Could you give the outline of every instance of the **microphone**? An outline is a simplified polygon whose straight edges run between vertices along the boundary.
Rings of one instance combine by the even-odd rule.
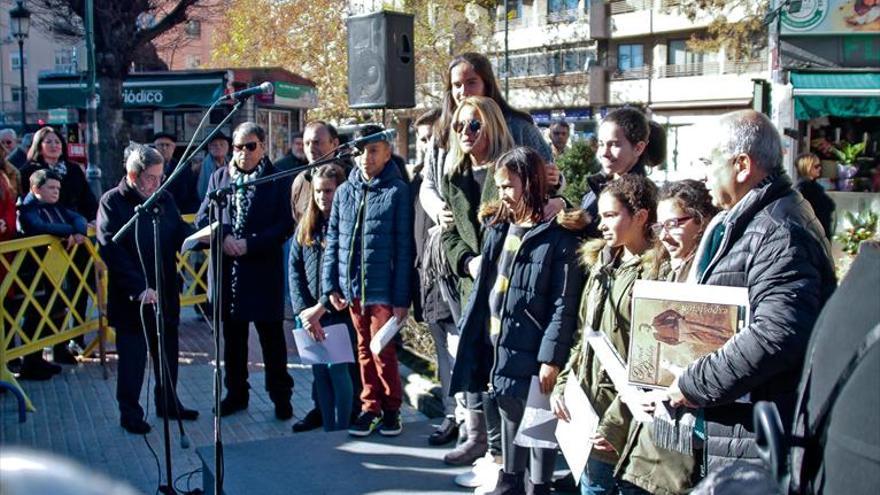
[[[366,145],[382,141],[388,142],[390,143],[396,136],[398,132],[394,129],[389,129],[384,131],[356,139],[344,144],[343,147],[350,149],[356,148],[359,150],[363,150]]]
[[[220,100],[229,100],[240,101],[248,98],[251,96],[259,94],[271,94],[275,90],[271,82],[263,82],[262,84],[222,96]]]

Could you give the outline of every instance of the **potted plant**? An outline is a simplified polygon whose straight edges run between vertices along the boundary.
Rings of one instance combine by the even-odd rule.
[[[838,158],[838,189],[842,191],[852,191],[854,184],[854,178],[858,172],[858,168],[855,164],[856,160],[864,151],[866,146],[865,142],[851,144],[844,142],[838,147],[833,147],[829,150]]]
[[[843,213],[845,221],[848,225],[845,229],[835,236],[835,240],[839,242],[844,255],[836,262],[839,279],[843,277],[859,250],[859,246],[862,242],[873,238],[877,235],[878,221],[878,214],[873,212],[869,208],[856,213],[847,210]]]

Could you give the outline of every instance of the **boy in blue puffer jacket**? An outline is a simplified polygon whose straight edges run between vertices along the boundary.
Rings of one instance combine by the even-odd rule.
[[[391,147],[388,142],[380,141],[366,145],[358,167],[351,172],[348,180],[336,190],[327,233],[322,272],[323,293],[337,311],[349,307],[357,336],[357,353],[363,388],[361,395],[362,411],[348,432],[356,436],[367,436],[378,427],[381,435],[394,436],[402,431],[399,412],[402,401],[402,389],[395,347],[392,342],[376,355],[368,349],[372,338],[393,315],[401,325],[406,319],[410,302],[410,281],[414,252],[412,229],[413,212],[409,189],[398,168],[392,161]],[[365,126],[360,132],[360,137],[382,132],[380,126]]]

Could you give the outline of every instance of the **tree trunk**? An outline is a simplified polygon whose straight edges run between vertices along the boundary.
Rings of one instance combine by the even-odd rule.
[[[101,161],[98,165],[102,172],[102,180],[105,191],[117,185],[123,175],[124,169],[123,155],[130,136],[129,127],[123,118],[122,78],[112,75],[98,75],[100,103],[97,109],[98,131],[98,143]]]

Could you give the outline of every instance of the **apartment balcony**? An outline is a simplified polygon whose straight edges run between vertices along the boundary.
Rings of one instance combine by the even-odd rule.
[[[607,4],[607,11],[594,15],[598,20],[608,24],[607,34],[612,38],[622,38],[661,33],[667,33],[685,31],[707,27],[711,21],[712,16],[704,14],[699,15],[692,21],[682,14],[679,7],[681,0],[613,0]],[[728,19],[737,20],[742,17],[742,8],[734,7],[725,12]],[[601,32],[601,28],[595,26],[593,32]],[[607,21],[600,18],[607,15]]]
[[[764,61],[749,61],[738,63],[725,63],[713,62],[642,67],[630,70],[612,72],[609,78],[608,105],[619,105],[636,102],[649,103],[654,108],[735,106],[745,104],[751,99],[753,87],[752,78],[761,77],[766,65]]]
[[[510,50],[521,50],[549,46],[569,44],[576,41],[590,40],[590,26],[588,13],[581,9],[573,9],[547,13],[545,8],[539,13],[534,9],[526,9],[522,12],[520,17],[508,20],[508,42]],[[495,20],[494,42],[499,46],[504,46],[505,22],[503,16]]]

